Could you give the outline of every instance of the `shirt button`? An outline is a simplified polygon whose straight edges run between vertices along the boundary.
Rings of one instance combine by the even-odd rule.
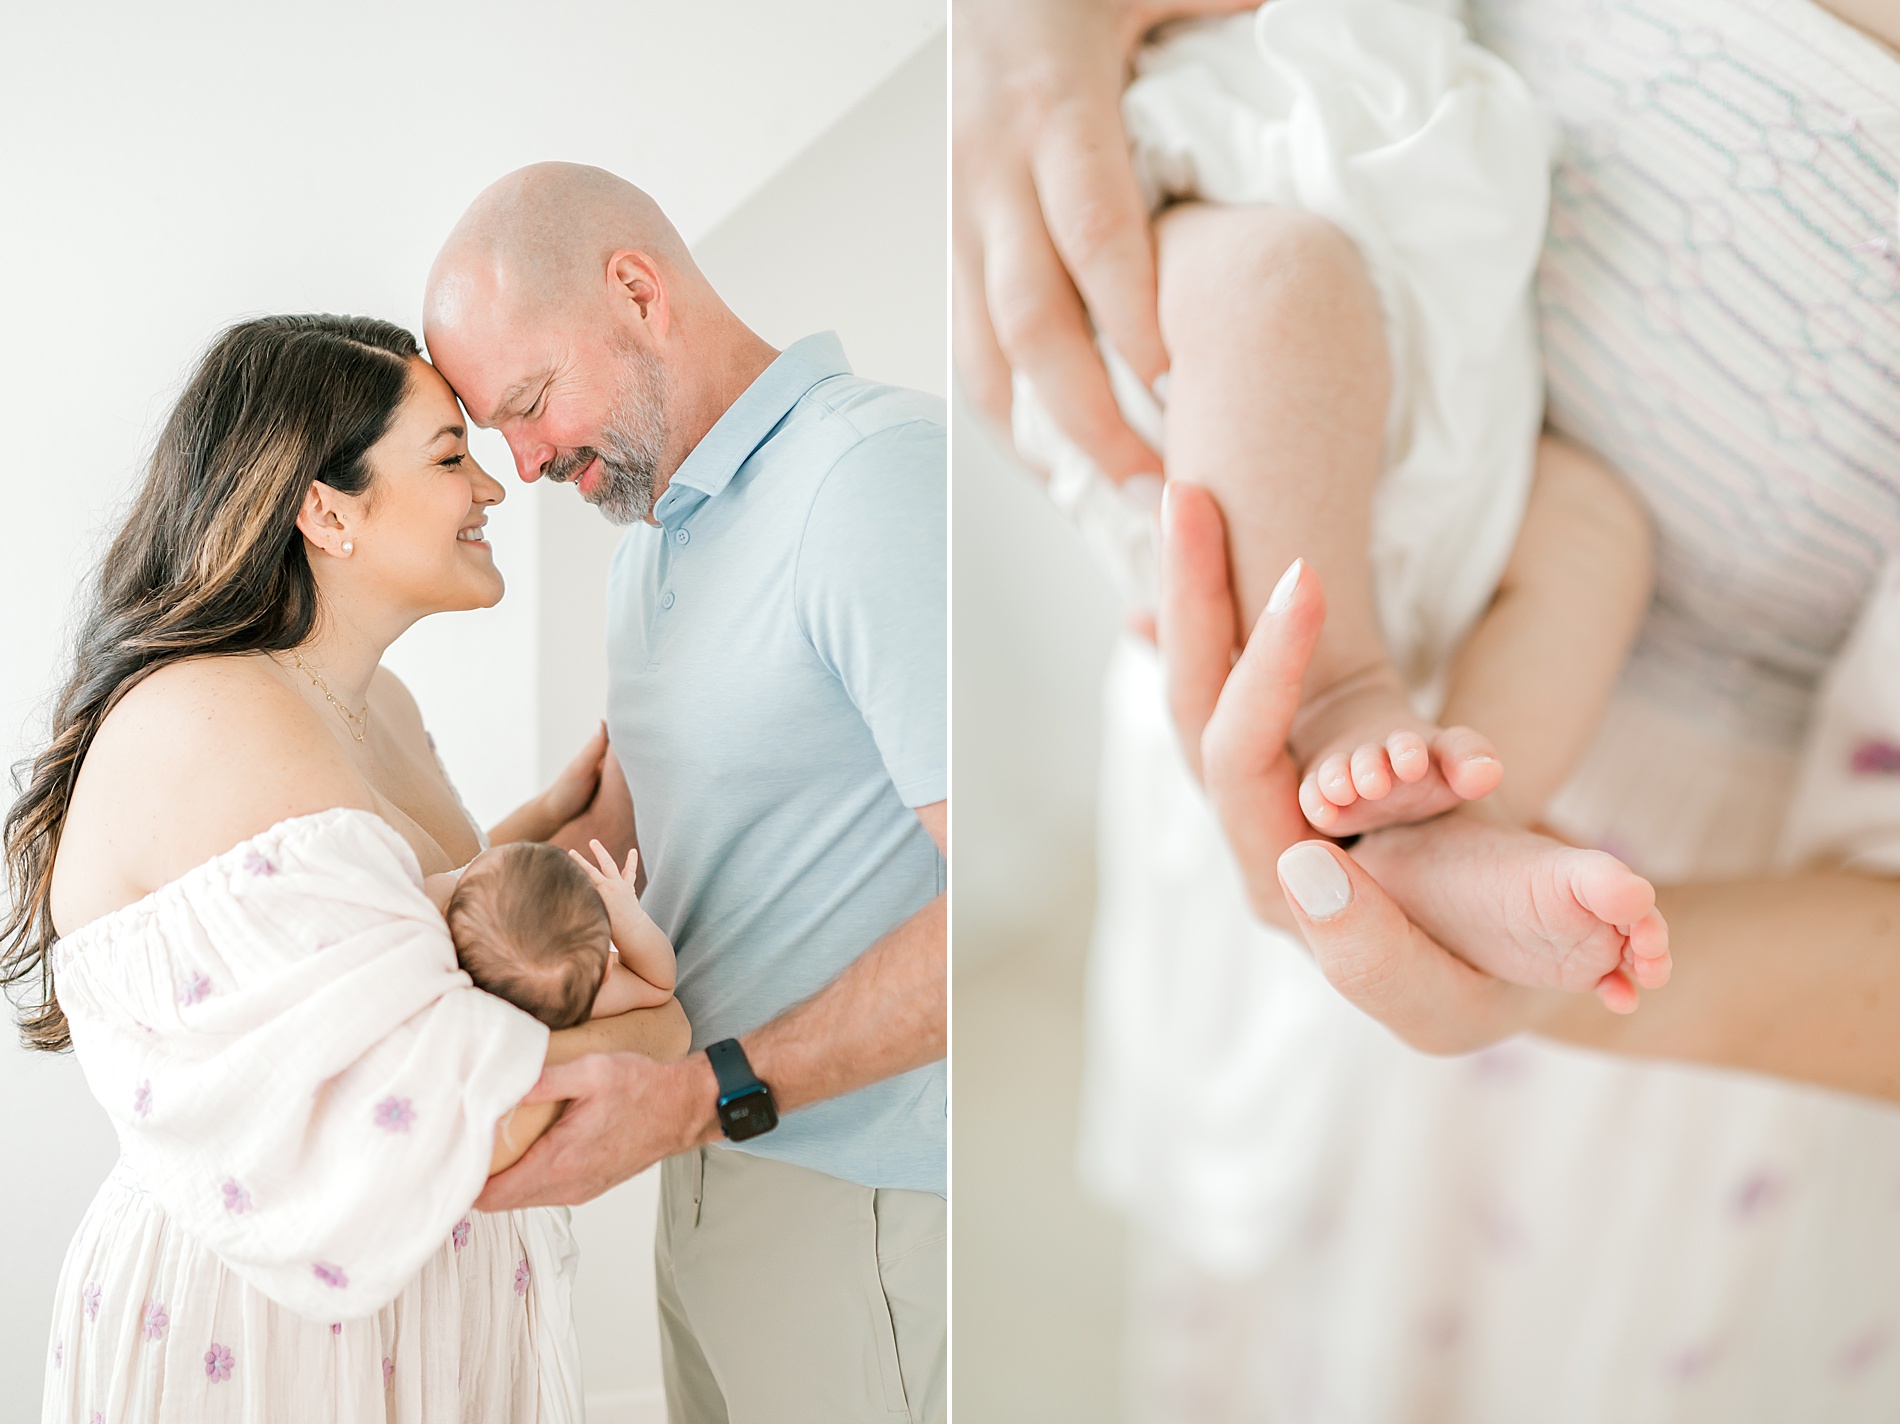
[[[673,538],[677,545],[686,545],[690,539],[690,532],[683,527],[675,531]]]
[[[661,600],[661,608],[669,610],[675,605],[675,596],[672,591],[668,591],[663,596]]]

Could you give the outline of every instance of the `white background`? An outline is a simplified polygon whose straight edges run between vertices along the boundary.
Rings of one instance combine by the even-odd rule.
[[[775,345],[827,326],[839,330],[860,373],[944,393],[944,24],[941,0],[721,0],[716,4],[575,0],[538,4],[151,5],[119,3],[11,11],[0,57],[0,551],[0,755],[9,763],[33,751],[80,589],[194,354],[229,321],[264,311],[321,310],[379,314],[418,329],[422,279],[438,244],[470,197],[502,171],[545,157],[598,163],[642,184],[665,206],[733,307]],[[603,568],[613,533],[566,489],[514,487],[489,527],[511,593],[497,610],[431,620],[393,650],[477,816],[491,820],[532,792],[600,714]],[[0,1043],[0,1420],[35,1415],[52,1285],[67,1239],[115,1151],[73,1061]],[[658,1367],[650,1289],[651,1177],[577,1211],[583,1261],[578,1303],[593,1420],[657,1419]],[[498,476],[512,469],[498,439],[477,433],[476,456]]]

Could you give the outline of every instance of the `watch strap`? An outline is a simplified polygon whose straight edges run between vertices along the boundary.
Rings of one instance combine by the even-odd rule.
[[[752,1069],[737,1039],[726,1039],[710,1045],[704,1050],[715,1073],[721,1101],[748,1089],[763,1086]]]

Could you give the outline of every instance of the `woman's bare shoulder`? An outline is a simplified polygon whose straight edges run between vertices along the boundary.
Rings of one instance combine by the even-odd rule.
[[[106,879],[141,895],[286,818],[342,806],[375,810],[369,789],[308,703],[288,687],[261,656],[193,659],[161,669],[134,687],[106,718],[85,757],[62,839],[62,872],[69,852],[107,872]]]

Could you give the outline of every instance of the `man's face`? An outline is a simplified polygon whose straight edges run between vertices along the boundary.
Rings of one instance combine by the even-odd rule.
[[[649,519],[666,445],[666,380],[660,360],[626,333],[518,323],[513,328],[464,319],[450,332],[430,332],[430,352],[476,424],[500,430],[510,447],[521,479],[530,483],[543,477],[575,484],[581,495],[615,523],[628,524]]]

